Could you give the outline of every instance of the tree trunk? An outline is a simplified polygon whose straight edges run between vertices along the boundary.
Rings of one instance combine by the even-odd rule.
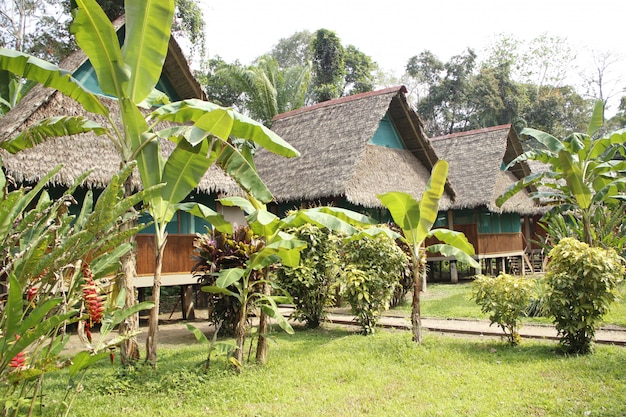
[[[256,356],[256,363],[263,365],[267,363],[268,345],[267,340],[265,336],[268,332],[268,317],[262,309],[261,311],[259,321],[258,334],[258,338]],[[263,293],[266,295],[270,295],[270,290],[269,286],[266,281],[263,285]]]
[[[136,274],[136,241],[134,235],[127,240],[132,245],[132,249],[120,259],[121,265],[121,270],[119,276],[118,288],[125,290],[125,300],[124,309],[132,308],[136,303],[134,281]],[[139,314],[137,313],[130,316],[120,324],[118,331],[119,335],[127,338],[122,343],[120,347],[120,353],[121,361],[124,366],[128,366],[140,359],[140,354],[137,340],[135,334],[139,328]],[[124,186],[126,198],[132,195],[131,181],[130,177],[126,179]],[[137,222],[136,212],[134,220],[127,225],[127,228],[136,226]]]
[[[413,268],[413,276],[414,284],[412,304],[412,312],[411,317],[413,336],[413,341],[419,344],[423,343],[422,342],[422,330],[420,306],[420,296],[422,289],[422,278],[420,272],[419,264],[419,260],[415,260]]]
[[[155,305],[150,311],[148,323],[148,333],[146,341],[146,361],[151,365],[153,369],[156,369],[158,334],[159,308],[160,300],[161,275],[164,251],[166,244],[166,237],[160,238],[158,229],[155,235],[156,257],[154,278],[152,294],[152,300]]]
[[[246,328],[247,314],[246,304],[243,304],[240,309],[239,315],[239,319],[236,326],[235,331],[235,339],[237,347],[235,354],[235,358],[238,362],[240,367],[244,366],[243,365],[244,347],[246,332]],[[241,368],[238,369],[241,371]]]

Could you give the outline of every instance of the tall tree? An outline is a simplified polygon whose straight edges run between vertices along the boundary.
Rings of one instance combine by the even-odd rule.
[[[344,85],[342,95],[344,96],[366,92],[373,91],[375,79],[375,74],[378,69],[378,65],[367,55],[351,44],[345,48],[345,57],[344,62],[345,68]]]
[[[275,59],[269,56],[262,56],[254,64],[247,67],[243,67],[239,65],[222,65],[219,70],[215,71],[216,80],[211,80],[211,83],[223,81],[228,87],[225,91],[240,92],[233,104],[240,103],[244,112],[254,119],[260,121],[266,126],[270,126],[275,115],[302,107],[305,103],[305,98],[310,79],[310,65],[292,67],[281,69]],[[212,87],[210,91],[216,91]]]
[[[415,64],[408,68],[428,83],[428,94],[418,104],[419,113],[425,115],[427,131],[432,135],[437,136],[467,129],[470,123],[470,113],[468,105],[471,94],[471,79],[477,57],[473,50],[467,49],[464,54],[453,56],[449,62],[442,64],[436,57],[427,51],[419,56],[411,58],[409,62]]]
[[[280,68],[286,68],[302,66],[306,65],[313,57],[311,47],[314,36],[310,31],[303,31],[297,32],[287,38],[281,38],[268,54],[275,59]]]
[[[316,33],[311,47],[313,52],[313,68],[312,66],[313,80],[312,84],[314,100],[318,103],[340,97],[343,87],[343,81],[345,72],[344,63],[345,50],[335,32],[325,29],[319,29]]]

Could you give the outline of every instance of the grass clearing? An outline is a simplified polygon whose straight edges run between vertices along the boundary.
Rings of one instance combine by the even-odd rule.
[[[428,284],[427,289],[421,296],[421,312],[423,317],[446,318],[457,318],[488,319],[488,314],[482,313],[479,307],[472,298],[472,281],[465,281],[457,284],[441,283]],[[613,303],[603,322],[604,325],[616,325],[626,327],[626,284],[622,284],[620,288],[621,299]],[[410,295],[402,304],[389,311],[388,314],[397,314],[410,315],[411,309]],[[522,323],[538,323],[551,324],[552,320],[546,317],[524,317]]]
[[[277,344],[271,347],[268,366],[250,366],[240,375],[227,370],[223,358],[217,359],[207,375],[201,371],[206,349],[199,345],[160,350],[158,372],[141,367],[130,373],[104,362],[90,370],[83,383],[84,388],[72,412],[73,416],[234,416],[509,416],[620,416],[626,414],[626,368],[622,365],[626,359],[626,349],[599,345],[595,354],[582,357],[565,357],[555,353],[555,343],[524,341],[521,346],[513,348],[500,341],[457,338],[426,333],[424,345],[414,345],[409,332],[379,330],[375,335],[365,337],[345,328],[325,326],[317,330],[298,329],[294,336],[277,333]],[[50,378],[43,389],[47,398],[60,398],[64,380]]]

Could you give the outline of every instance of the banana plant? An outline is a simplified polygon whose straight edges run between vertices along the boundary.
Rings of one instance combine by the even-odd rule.
[[[77,0],[71,29],[79,46],[87,55],[97,76],[101,91],[114,101],[92,93],[72,78],[71,74],[49,63],[21,53],[4,49],[0,49],[0,68],[55,89],[80,103],[86,111],[105,116],[109,125],[103,126],[85,117],[68,116],[41,120],[26,132],[4,143],[3,147],[12,152],[37,145],[51,137],[72,135],[87,132],[107,136],[116,148],[124,166],[135,159],[143,187],[148,188],[160,183],[165,183],[159,194],[150,198],[149,211],[155,221],[157,257],[153,296],[156,305],[151,314],[147,351],[147,361],[156,367],[157,325],[161,262],[166,240],[165,227],[176,211],[176,206],[198,183],[210,165],[215,162],[248,193],[261,201],[270,201],[272,197],[253,167],[229,141],[231,137],[251,140],[273,152],[288,157],[298,156],[298,152],[275,134],[260,124],[229,109],[197,100],[188,100],[167,104],[145,116],[141,110],[168,101],[155,88],[161,74],[168,47],[174,10],[174,1],[127,0],[125,4],[126,18],[124,43],[120,46],[115,29],[95,0]],[[120,285],[126,288],[128,308],[134,304],[133,275],[130,271]],[[167,159],[162,156],[161,139],[175,142],[175,149]],[[128,345],[122,355],[132,359],[136,347]],[[124,331],[133,332],[137,326],[137,321],[125,325]],[[219,224],[225,223],[216,214],[211,217]],[[111,113],[110,108],[117,106],[117,111]],[[171,126],[162,128],[165,121]],[[119,114],[119,120],[112,114]]]
[[[532,197],[552,206],[560,212],[573,211],[582,219],[584,241],[592,246],[596,239],[591,222],[595,210],[602,205],[615,203],[625,199],[626,181],[626,167],[624,145],[626,141],[626,130],[621,130],[600,138],[593,138],[603,125],[603,102],[597,100],[586,133],[574,133],[561,140],[545,132],[530,128],[525,128],[520,132],[520,136],[532,136],[544,145],[544,149],[536,149],[525,152],[509,163],[506,170],[523,161],[536,160],[548,165],[551,170],[529,174],[511,186],[497,199],[496,204],[500,206],[516,193],[529,186],[540,186],[540,191],[534,192]],[[621,152],[622,158],[615,158]]]
[[[389,210],[394,221],[401,229],[403,233],[401,240],[410,247],[413,277],[412,322],[413,342],[422,343],[422,333],[420,303],[420,295],[423,286],[421,274],[426,265],[426,252],[439,253],[445,256],[454,256],[458,261],[467,263],[473,267],[478,268],[480,264],[472,257],[475,253],[473,246],[462,233],[443,228],[433,229],[438,213],[439,202],[443,194],[448,172],[448,163],[444,160],[440,160],[434,166],[425,190],[420,201],[416,201],[410,194],[402,192],[393,192],[377,195],[382,204]],[[443,243],[435,244],[425,247],[425,240],[430,237],[434,237]]]
[[[256,358],[257,363],[264,364],[267,360],[268,318],[274,319],[280,327],[290,334],[293,330],[278,308],[278,304],[289,301],[289,296],[271,294],[271,288],[276,292],[280,292],[271,278],[269,270],[272,265],[279,263],[293,267],[300,263],[300,252],[307,247],[307,243],[298,239],[284,230],[308,223],[321,227],[342,232],[345,236],[352,236],[361,233],[375,234],[383,232],[397,236],[385,228],[368,228],[366,233],[354,226],[361,225],[370,225],[376,223],[371,218],[352,211],[333,207],[321,207],[297,211],[282,219],[267,210],[267,206],[251,196],[223,198],[219,200],[223,206],[238,207],[246,213],[246,221],[254,235],[264,242],[250,257],[243,268],[229,268],[218,271],[215,285],[202,287],[203,291],[234,297],[241,307],[239,311],[238,323],[235,329],[236,349],[234,359],[235,364],[241,370],[248,314],[251,308],[259,308],[260,312]],[[194,205],[198,215],[207,208]]]

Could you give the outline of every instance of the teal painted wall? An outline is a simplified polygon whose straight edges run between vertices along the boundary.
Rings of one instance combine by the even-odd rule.
[[[402,141],[398,132],[393,123],[387,113],[380,122],[377,130],[374,135],[371,139],[369,143],[375,145],[398,149],[405,149],[404,143]]]

